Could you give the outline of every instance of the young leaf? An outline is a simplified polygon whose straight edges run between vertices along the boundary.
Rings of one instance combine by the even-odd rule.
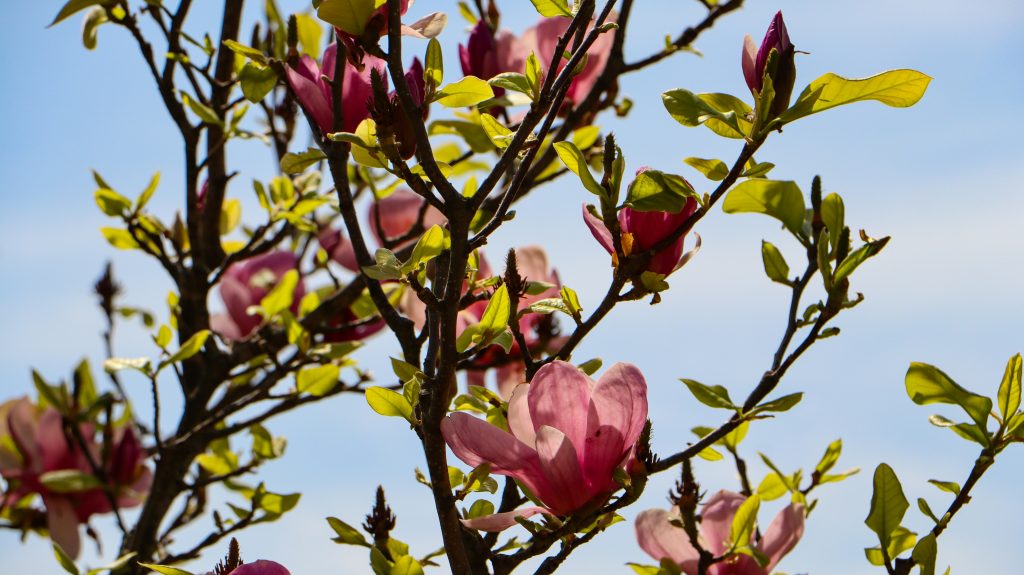
[[[371,387],[366,390],[365,394],[367,402],[374,411],[381,415],[392,417],[403,417],[411,423],[414,422],[412,406],[404,396],[392,390],[381,387]]]
[[[721,181],[729,174],[729,166],[721,160],[715,159],[705,159],[694,157],[684,158],[684,162],[702,173],[708,179],[714,181]]]
[[[69,0],[61,9],[54,19],[49,25],[51,27],[55,25],[74,14],[91,6],[109,3],[110,0]]]
[[[959,405],[978,425],[982,430],[986,430],[987,419],[992,409],[992,402],[989,398],[975,394],[958,385],[947,375],[937,368],[928,364],[913,362],[906,375],[905,384],[907,393],[914,403],[920,405],[939,403]]]
[[[332,364],[327,364],[319,366],[307,368],[299,371],[296,377],[296,384],[299,392],[308,393],[314,396],[322,396],[328,393],[337,385],[340,372],[340,368],[336,365]]]
[[[607,196],[607,192],[592,175],[588,166],[587,161],[582,151],[571,142],[565,141],[555,143],[553,146],[558,156],[564,165],[572,172],[578,176],[586,189],[599,197],[603,197]]]
[[[493,89],[486,81],[474,76],[466,76],[460,80],[444,87],[435,94],[435,101],[449,108],[469,107],[494,97]]]
[[[439,255],[450,246],[450,240],[447,231],[439,225],[435,224],[421,236],[415,245],[408,261],[401,266],[401,273],[404,275],[412,272],[418,269],[423,265]]]
[[[876,533],[882,546],[887,548],[893,533],[899,526],[909,505],[898,478],[890,466],[883,463],[876,468],[873,481],[873,492],[870,511],[865,521],[866,525]]]
[[[435,38],[431,38],[428,43],[425,59],[424,76],[424,82],[428,94],[433,94],[443,81],[443,61],[440,43]]]
[[[890,239],[889,237],[884,237],[877,240],[874,240],[862,246],[850,254],[840,263],[835,272],[833,282],[838,283],[843,279],[849,277],[863,262],[877,254],[886,246]]]
[[[161,362],[161,366],[165,366],[191,358],[201,350],[210,335],[210,330],[202,330],[192,335],[171,357]]]
[[[845,207],[841,196],[835,193],[830,193],[822,200],[821,207],[821,217],[829,233],[832,252],[835,253],[845,224]]]
[[[1009,359],[1006,367],[1003,378],[999,387],[997,397],[1000,411],[1004,419],[1008,419],[1017,412],[1021,402],[1022,372],[1022,355],[1019,353]]]
[[[815,468],[815,472],[822,476],[828,473],[834,466],[837,462],[841,454],[842,448],[842,439],[838,439],[830,443],[822,457],[819,461]]]
[[[810,83],[799,96],[796,103],[779,117],[780,121],[787,123],[806,116],[842,105],[860,101],[874,100],[893,107],[909,107],[917,103],[923,96],[932,78],[916,70],[901,69],[884,72],[864,79],[848,79],[829,72]]]
[[[728,409],[732,410],[737,408],[732,402],[726,389],[721,386],[708,386],[694,380],[688,379],[681,379],[696,399],[706,405],[713,408]]]
[[[187,571],[173,567],[161,565],[138,562],[139,565],[157,573],[164,575],[194,575]]]
[[[795,235],[800,236],[803,226],[806,209],[803,195],[796,183],[791,181],[779,181],[759,179],[746,180],[729,191],[723,203],[723,211],[727,213],[760,213],[768,215],[779,220]]]
[[[363,35],[366,25],[376,9],[384,3],[379,0],[322,0],[317,10],[317,17],[353,36],[358,37]]]
[[[934,575],[937,555],[937,542],[934,535],[929,534],[919,540],[913,550],[911,557],[920,567],[920,575]]]
[[[355,528],[335,517],[327,517],[328,523],[338,536],[331,539],[340,544],[357,545],[366,547],[370,547],[364,536]]]
[[[765,271],[767,276],[773,281],[786,285],[793,285],[789,277],[789,267],[783,256],[776,246],[766,241],[762,241],[762,257]]]
[[[755,494],[747,498],[739,507],[733,517],[730,529],[730,538],[734,549],[749,546],[751,538],[753,534],[761,501],[759,496]]]
[[[271,318],[290,308],[294,300],[294,292],[299,280],[298,274],[298,270],[288,270],[268,294],[262,298],[260,305],[266,317]]]
[[[638,211],[658,211],[676,213],[680,212],[690,198],[696,198],[697,194],[685,179],[677,175],[664,173],[657,170],[647,170],[637,175],[628,188],[626,204]]]
[[[550,17],[559,16],[572,17],[573,14],[565,0],[531,0],[539,14],[544,17]]]

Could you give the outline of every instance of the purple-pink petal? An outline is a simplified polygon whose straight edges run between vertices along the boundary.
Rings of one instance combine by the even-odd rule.
[[[781,560],[787,554],[793,549],[802,537],[804,532],[805,516],[803,506],[796,504],[791,504],[779,512],[765,531],[760,548],[769,557],[769,562],[764,569],[769,573]]]
[[[273,561],[265,560],[257,560],[250,563],[246,563],[233,570],[229,575],[290,575],[290,571],[282,565]]]

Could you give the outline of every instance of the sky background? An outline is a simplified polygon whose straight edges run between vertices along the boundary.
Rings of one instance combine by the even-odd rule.
[[[721,21],[695,44],[704,57],[681,53],[623,81],[621,91],[637,103],[627,120],[601,117],[601,126],[615,131],[631,171],[642,164],[685,175],[703,192],[714,187],[681,161],[688,156],[734,159],[740,144],[673,123],[660,104],[660,93],[673,88],[747,95],[739,66],[743,34],[760,39],[774,11],[782,9],[799,54],[797,90],[826,71],[857,78],[892,68],[915,68],[935,77],[927,94],[916,107],[901,111],[873,103],[853,105],[800,121],[770,138],[757,159],[777,163],[773,178],[796,180],[806,192],[815,173],[844,198],[850,227],[894,238],[883,254],[859,270],[851,287],[868,299],[838,319],[843,335],[818,343],[791,371],[776,393],[806,392],[804,402],[781,418],[756,423],[743,446],[755,483],[765,472],[755,453],[763,451],[785,470],[812,469],[828,442],[841,436],[846,444],[839,468],[861,467],[862,474],[823,489],[803,540],[779,567],[787,573],[850,575],[872,571],[862,555],[874,536],[863,524],[870,498],[870,472],[882,460],[894,466],[911,501],[925,495],[935,510],[945,509],[950,497],[927,484],[929,477],[963,482],[976,454],[975,447],[926,422],[929,413],[952,411],[912,405],[902,387],[909,361],[934,362],[966,387],[993,396],[1008,357],[1024,348],[1022,237],[1024,154],[1020,105],[1024,74],[1018,58],[1024,3],[998,0],[979,6],[948,0],[788,1],[755,1]],[[16,2],[7,7],[0,47],[6,72],[0,102],[7,118],[0,140],[4,208],[0,214],[0,399],[29,392],[31,367],[52,380],[67,376],[82,356],[100,364],[103,321],[89,289],[109,257],[125,289],[123,304],[153,309],[165,321],[168,282],[159,266],[136,253],[113,253],[96,230],[108,221],[94,206],[91,167],[127,196],[138,194],[156,170],[164,177],[150,209],[168,222],[183,205],[180,142],[133,45],[122,30],[104,26],[94,53],[80,46],[81,17],[46,30],[59,2]],[[619,306],[573,357],[634,362],[648,377],[655,452],[673,454],[691,440],[690,427],[717,424],[724,416],[700,406],[677,380],[682,376],[724,386],[744,398],[766,368],[782,332],[789,291],[765,279],[759,255],[762,237],[778,244],[795,268],[799,252],[768,217],[724,214],[717,209],[698,226],[705,245],[656,308],[640,302]],[[244,557],[276,559],[296,573],[369,573],[365,552],[331,543],[326,514],[357,525],[368,510],[375,487],[382,484],[399,519],[395,533],[421,555],[440,546],[429,491],[413,480],[413,468],[424,464],[414,436],[399,420],[378,418],[358,395],[338,397],[273,420],[268,428],[289,438],[288,454],[261,472],[270,490],[305,493],[297,509],[278,522],[249,529],[239,536]],[[608,259],[579,218],[579,204],[592,198],[566,177],[522,201],[515,221],[495,235],[488,252],[495,255],[514,245],[543,244],[565,283],[579,290],[585,309],[592,309],[608,285]],[[1005,575],[1020,571],[1009,556],[1019,542],[1018,530],[1004,527],[1021,512],[1022,453],[1016,447],[1005,452],[939,543],[940,562],[957,572]],[[701,16],[698,2],[654,0],[637,4],[626,59],[642,58]],[[620,523],[573,555],[561,573],[630,573],[625,562],[651,562],[635,544],[631,523]],[[0,572],[59,573],[46,540],[32,536],[22,545],[13,533],[0,533]],[[241,172],[228,193],[254,207],[249,181],[274,175],[272,152],[256,142],[232,145],[230,167]],[[453,2],[420,0],[411,15],[442,9],[453,17],[442,37],[450,78],[457,69],[455,44],[466,36]],[[708,491],[739,488],[730,462],[697,463],[698,478]],[[119,356],[153,355],[146,331],[126,323],[116,343]],[[365,366],[385,376],[395,342],[381,335],[358,355]],[[504,0],[504,26],[518,33],[537,19],[527,0]],[[674,476],[657,476],[627,516],[663,504]],[[199,2],[187,30],[196,35],[219,26],[216,2]],[[109,516],[94,519],[110,555],[117,542]],[[921,532],[930,524],[912,505],[905,524]],[[143,380],[127,378],[141,405],[148,404]],[[190,568],[204,572],[223,551],[216,549]],[[783,503],[776,501],[762,508],[763,526]],[[92,546],[85,545],[84,563],[101,564]],[[305,3],[281,2],[284,11],[302,10]],[[421,53],[426,46],[410,40],[406,51]],[[199,529],[185,534],[182,545],[203,534]],[[247,21],[257,17],[256,3],[249,3]]]

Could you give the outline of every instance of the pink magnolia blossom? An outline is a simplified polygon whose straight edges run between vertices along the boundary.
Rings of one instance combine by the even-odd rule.
[[[447,443],[457,458],[474,467],[489,462],[492,473],[515,478],[544,505],[463,521],[468,527],[489,531],[500,531],[515,524],[515,516],[526,517],[539,513],[565,516],[582,509],[600,506],[619,486],[614,479],[616,469],[628,468],[635,459],[635,445],[645,425],[648,409],[644,376],[632,364],[616,363],[595,382],[569,362],[555,361],[539,369],[532,383],[517,386],[509,400],[508,421],[510,432],[463,412],[454,413],[442,422],[441,429]]]
[[[93,475],[93,470],[86,456],[74,441],[65,436],[61,415],[52,407],[41,409],[25,398],[0,403],[0,475],[7,481],[8,489],[0,498],[1,506],[13,505],[24,497],[39,494],[45,507],[50,538],[74,558],[80,551],[79,524],[87,522],[92,515],[112,511],[111,503],[103,488],[95,487],[83,491],[58,493],[43,485],[43,475],[49,472],[71,470]],[[120,508],[136,506],[143,500],[152,480],[152,473],[144,464],[145,454],[131,426],[113,428],[106,454],[92,424],[84,423],[78,426],[91,456],[101,467]]]
[[[608,61],[614,40],[614,30],[601,34],[591,46],[587,53],[588,57],[587,62],[582,71],[574,77],[566,94],[566,101],[572,103],[580,103],[589,95]],[[542,66],[547,67],[551,62],[559,37],[567,31],[570,19],[562,17],[543,18],[535,27],[527,29],[521,38],[527,54],[532,50],[540,60]],[[555,73],[559,73],[568,61],[562,58]],[[608,22],[614,22],[618,15],[612,13],[609,17]],[[593,26],[592,22],[588,27],[588,32]]]
[[[459,44],[459,54],[463,75],[472,75],[487,80],[506,72],[522,72],[528,52],[518,38],[509,31],[502,30],[495,33],[484,20],[480,20],[472,29],[466,45]],[[502,88],[495,88],[495,93],[498,97],[505,92]]]
[[[763,87],[764,78],[770,53],[774,50],[778,53],[778,63],[774,70],[770,71],[773,88],[775,93],[770,112],[776,116],[788,108],[795,81],[796,73],[794,58],[795,49],[788,35],[781,11],[774,16],[759,49],[750,35],[745,35],[742,56],[742,69],[746,83],[754,96],[758,97]]]
[[[618,220],[622,234],[631,234],[632,242],[629,253],[635,253],[649,249],[669,235],[689,218],[697,210],[697,202],[691,197],[678,213],[655,211],[642,212],[626,207],[619,211]],[[662,275],[669,275],[684,263],[683,248],[685,235],[655,254],[648,263],[647,270]],[[583,218],[595,238],[610,254],[614,254],[613,237],[602,220],[590,213],[584,204],[583,211]]]
[[[334,115],[332,87],[323,77],[333,80],[335,69],[337,47],[333,44],[325,50],[320,65],[308,55],[302,55],[295,67],[290,65],[286,67],[286,79],[304,111],[311,117],[323,135],[334,132]],[[361,121],[369,117],[369,103],[373,97],[370,81],[371,70],[377,69],[386,82],[385,62],[373,56],[365,56],[362,70],[357,69],[352,63],[346,62],[342,89],[343,131],[354,132]]]
[[[241,565],[233,570],[229,575],[291,575],[288,569],[276,562],[268,560],[259,560]]]
[[[294,253],[284,251],[274,251],[231,265],[222,277],[219,290],[225,305],[227,313],[211,317],[211,328],[227,340],[238,341],[251,335],[261,323],[262,319],[258,314],[249,314],[248,309],[252,306],[259,305],[261,301],[289,270],[298,269],[298,260]],[[305,288],[301,278],[294,290],[291,311],[297,313],[301,299],[305,294]]]
[[[373,203],[369,208],[367,216],[371,232],[379,245],[384,245],[385,238],[390,241],[406,235],[418,221],[425,202],[423,198],[408,189],[400,188],[387,197]],[[351,271],[358,272],[359,268],[350,240],[338,229],[324,228],[318,237],[320,244],[333,260]],[[435,208],[429,205],[423,215],[423,225],[426,230],[435,225],[443,225],[447,219]],[[395,249],[414,243],[417,238],[410,238]]]
[[[768,575],[785,555],[793,549],[804,533],[804,510],[801,504],[791,504],[782,510],[774,519],[760,539],[752,540],[751,544],[768,558],[768,563],[762,568],[753,558],[746,555],[737,555],[726,561],[713,565],[708,571],[708,575]],[[641,512],[637,517],[635,527],[638,543],[643,550],[656,560],[668,559],[677,564],[686,575],[696,575],[699,555],[682,528],[674,525],[670,522],[680,512],[675,508],[671,510],[652,509]],[[701,546],[716,556],[720,556],[727,552],[731,546],[729,541],[731,524],[736,511],[747,498],[742,495],[731,491],[721,490],[712,496],[702,508],[699,530]]]

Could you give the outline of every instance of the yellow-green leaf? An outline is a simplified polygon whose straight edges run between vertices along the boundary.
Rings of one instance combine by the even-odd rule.
[[[493,89],[486,81],[474,76],[466,76],[460,80],[444,87],[435,94],[436,101],[445,106],[453,108],[474,106],[479,103],[494,97]]]
[[[909,107],[917,103],[923,96],[931,80],[929,76],[917,71],[908,69],[900,69],[884,72],[864,79],[848,79],[829,72],[815,80],[805,88],[794,105],[780,116],[780,120],[785,123],[816,113],[842,105],[860,101],[875,100],[892,107]]]
[[[364,33],[366,25],[377,8],[384,4],[385,0],[323,0],[316,12],[319,18],[349,34],[358,37]]]
[[[411,423],[414,421],[413,416],[413,408],[403,395],[387,388],[375,386],[368,388],[365,393],[367,402],[374,411],[381,415],[392,417],[403,417]]]
[[[743,181],[730,191],[723,202],[723,210],[727,213],[762,213],[778,219],[795,235],[800,235],[803,226],[806,208],[802,193],[797,185],[791,181],[781,181],[758,179]]]
[[[296,382],[298,391],[310,394],[314,396],[322,396],[328,393],[337,385],[340,372],[339,366],[332,364],[318,366],[304,369],[296,375]]]
[[[572,142],[565,141],[555,143],[553,146],[558,156],[562,162],[568,169],[578,176],[586,189],[592,193],[600,197],[606,196],[607,192],[597,181],[591,173],[585,157],[580,149]]]

